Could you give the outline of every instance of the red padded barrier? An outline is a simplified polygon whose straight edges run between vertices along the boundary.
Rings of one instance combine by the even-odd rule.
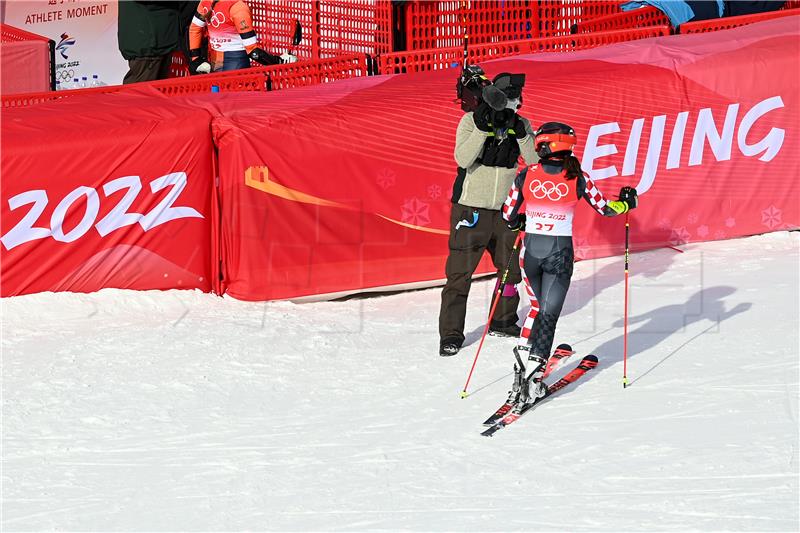
[[[776,11],[716,19],[685,23],[680,26],[680,33],[684,34],[691,33],[698,33],[715,31],[729,29],[749,24],[783,17],[800,15],[800,9],[796,8],[792,9],[784,9]]]
[[[490,59],[535,52],[568,51],[590,48],[607,44],[659,36],[670,35],[670,26],[655,26],[647,28],[583,34],[476,45],[468,48],[469,63],[474,64]],[[460,66],[463,59],[463,48],[459,47],[446,48],[401,52],[386,54],[380,57],[380,70],[382,74],[404,73],[446,69]]]
[[[651,6],[647,6],[642,8],[626,11],[582,21],[576,24],[572,29],[574,33],[585,33],[603,31],[608,31],[655,26],[671,25],[669,18],[660,10]]]

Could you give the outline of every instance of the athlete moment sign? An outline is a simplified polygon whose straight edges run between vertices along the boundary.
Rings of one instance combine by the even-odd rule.
[[[90,84],[95,74],[99,80],[107,85],[120,84],[128,68],[118,49],[117,35],[118,13],[116,0],[97,1],[91,0],[11,0],[3,3],[2,22],[52,39],[56,44],[56,79],[63,86],[72,84],[75,78],[81,80],[84,76]]]

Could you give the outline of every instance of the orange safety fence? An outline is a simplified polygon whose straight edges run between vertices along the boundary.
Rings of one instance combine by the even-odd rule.
[[[217,73],[131,84],[63,91],[7,95],[2,95],[2,108],[21,107],[83,95],[120,93],[130,89],[151,86],[165,95],[172,96],[210,92],[213,86],[218,87],[220,92],[255,91],[266,91],[311,85],[366,75],[366,61],[364,56],[360,54],[351,55],[319,60]]]
[[[800,10],[796,7],[792,9],[784,9],[775,11],[715,19],[684,23],[679,28],[680,34],[708,32],[729,29],[753,23],[783,17],[800,15]]]
[[[671,26],[670,19],[660,10],[652,6],[648,6],[640,8],[586,20],[572,26],[571,33],[584,33],[656,26]]]
[[[502,42],[476,45],[468,47],[468,63],[473,64],[490,59],[529,53],[582,50],[608,44],[666,35],[670,34],[670,26],[655,26],[651,27],[614,31]],[[407,73],[447,69],[461,66],[463,59],[463,47],[450,47],[386,54],[380,57],[380,70],[382,74]]]

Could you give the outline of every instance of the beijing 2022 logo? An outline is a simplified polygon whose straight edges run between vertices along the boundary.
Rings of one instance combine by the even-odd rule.
[[[68,48],[76,43],[76,39],[71,37],[66,33],[61,33],[61,39],[56,46],[56,50],[61,54],[64,59],[69,59],[66,53]]]

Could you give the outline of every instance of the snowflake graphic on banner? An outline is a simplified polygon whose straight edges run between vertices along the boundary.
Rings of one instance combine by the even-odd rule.
[[[384,168],[379,171],[376,180],[377,184],[383,189],[385,190],[395,185],[396,181],[396,173],[389,168]]]
[[[433,185],[428,186],[427,191],[429,198],[435,200],[440,197],[442,193],[442,189],[440,185],[436,184],[431,184]]]
[[[688,243],[690,239],[690,234],[684,227],[672,229],[670,239],[670,243],[675,246]]]
[[[782,221],[782,211],[773,205],[771,206],[764,210],[763,210],[761,214],[762,218],[762,224],[766,226],[770,229],[774,229],[780,225]]]
[[[667,218],[663,218],[658,221],[657,226],[660,229],[671,229],[672,221]]]
[[[423,226],[430,225],[429,204],[416,198],[410,198],[412,199],[407,199],[401,207],[401,220],[406,223],[414,225]]]
[[[728,217],[725,221],[725,225],[730,228],[735,226],[736,224],[735,218],[731,217]]]
[[[687,219],[688,223],[693,224],[697,223],[699,219],[699,215],[696,213],[692,213],[688,215]]]
[[[714,234],[714,239],[719,240],[725,239],[726,235],[726,233],[725,232],[721,230],[717,230]]]
[[[705,225],[702,225],[698,227],[696,231],[698,236],[702,238],[704,238],[708,236],[709,232],[709,228]]]
[[[587,258],[589,254],[591,249],[588,239],[584,238],[575,238],[574,241],[574,247],[575,257],[578,259],[582,259]]]

